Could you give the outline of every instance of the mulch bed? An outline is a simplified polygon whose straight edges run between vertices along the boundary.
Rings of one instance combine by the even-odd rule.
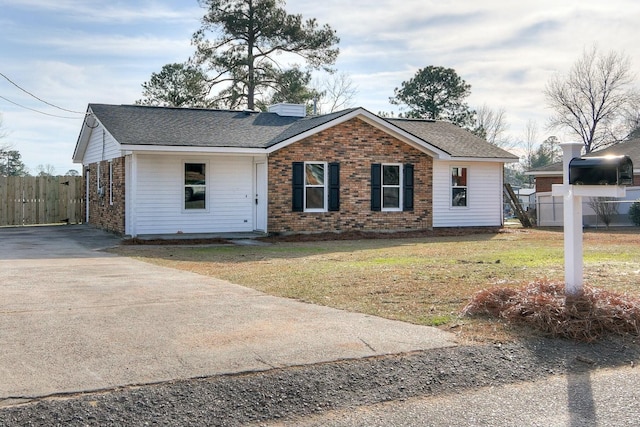
[[[495,234],[507,231],[498,227],[460,227],[456,228],[440,228],[432,230],[420,230],[385,232],[363,231],[333,232],[311,233],[272,234],[262,237],[256,237],[255,240],[269,243],[286,242],[302,242],[325,241],[380,239],[422,238],[448,236],[459,236],[479,234]],[[132,238],[123,240],[122,245],[197,245],[230,244],[234,240],[223,238],[186,238],[169,236],[161,239],[150,239]]]
[[[565,295],[565,284],[539,280],[520,289],[504,287],[496,287],[479,291],[462,311],[463,315],[486,315],[502,319],[514,324],[527,325],[552,337],[559,337],[586,342],[592,342],[610,334],[640,336],[640,299],[623,294],[584,285],[582,294],[575,296]]]

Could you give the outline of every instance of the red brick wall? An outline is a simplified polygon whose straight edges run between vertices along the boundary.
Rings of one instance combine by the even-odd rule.
[[[100,162],[100,185],[104,190],[103,195],[98,195],[97,179],[98,163],[94,163],[89,166],[90,179],[89,180],[89,224],[93,225],[99,228],[120,234],[124,234],[125,230],[125,157],[112,159],[113,177],[113,184],[109,186],[109,161],[104,161]],[[110,204],[110,196],[112,196],[113,204]],[[113,195],[110,195],[110,186],[113,191]]]
[[[428,229],[432,227],[432,158],[359,119],[353,119],[277,151],[269,156],[269,190],[268,227],[270,232],[310,232],[364,230],[368,231]],[[296,161],[340,162],[340,212],[309,213],[292,211],[292,164]],[[414,210],[410,212],[381,212],[371,211],[371,163],[410,163],[414,165]]]
[[[537,193],[546,192],[552,192],[552,184],[562,184],[563,180],[562,176],[539,176],[535,178],[535,187]]]
[[[536,187],[536,192],[540,193],[541,192],[552,192],[552,184],[562,184],[562,176],[551,177],[545,176],[546,177],[539,176],[535,178]],[[634,186],[640,186],[640,175],[634,175]]]

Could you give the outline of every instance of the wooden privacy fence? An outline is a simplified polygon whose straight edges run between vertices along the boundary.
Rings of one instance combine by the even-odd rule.
[[[0,175],[0,226],[27,225],[62,223],[79,223],[83,221],[82,215],[83,207],[83,178],[71,176],[17,177],[12,176],[6,177]]]

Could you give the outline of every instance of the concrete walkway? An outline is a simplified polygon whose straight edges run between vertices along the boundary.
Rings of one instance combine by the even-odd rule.
[[[224,281],[182,271],[152,265],[98,251],[119,244],[117,237],[83,226],[52,226],[48,227],[0,228],[0,405],[55,394],[107,389],[119,386],[251,371],[453,346],[453,336],[435,328],[424,327],[277,298]]]

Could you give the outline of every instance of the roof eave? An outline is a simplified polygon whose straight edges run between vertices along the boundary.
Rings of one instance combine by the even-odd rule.
[[[188,146],[180,145],[181,146],[161,145],[144,145],[122,144],[121,146],[123,150],[132,153],[145,153],[149,154],[154,153],[195,153],[218,154],[234,154],[257,155],[264,155],[268,152],[263,148],[229,147]]]
[[[500,157],[464,157],[452,157],[449,159],[453,161],[468,162],[488,162],[509,163],[515,163],[519,161],[519,158],[505,157],[504,158]]]
[[[528,171],[524,172],[524,175],[531,176],[562,176],[563,172],[563,171],[559,170],[561,171]]]
[[[82,163],[86,149],[88,145],[92,130],[99,125],[99,122],[93,113],[89,105],[87,109],[81,130],[77,140],[76,144],[72,158],[73,163]]]

